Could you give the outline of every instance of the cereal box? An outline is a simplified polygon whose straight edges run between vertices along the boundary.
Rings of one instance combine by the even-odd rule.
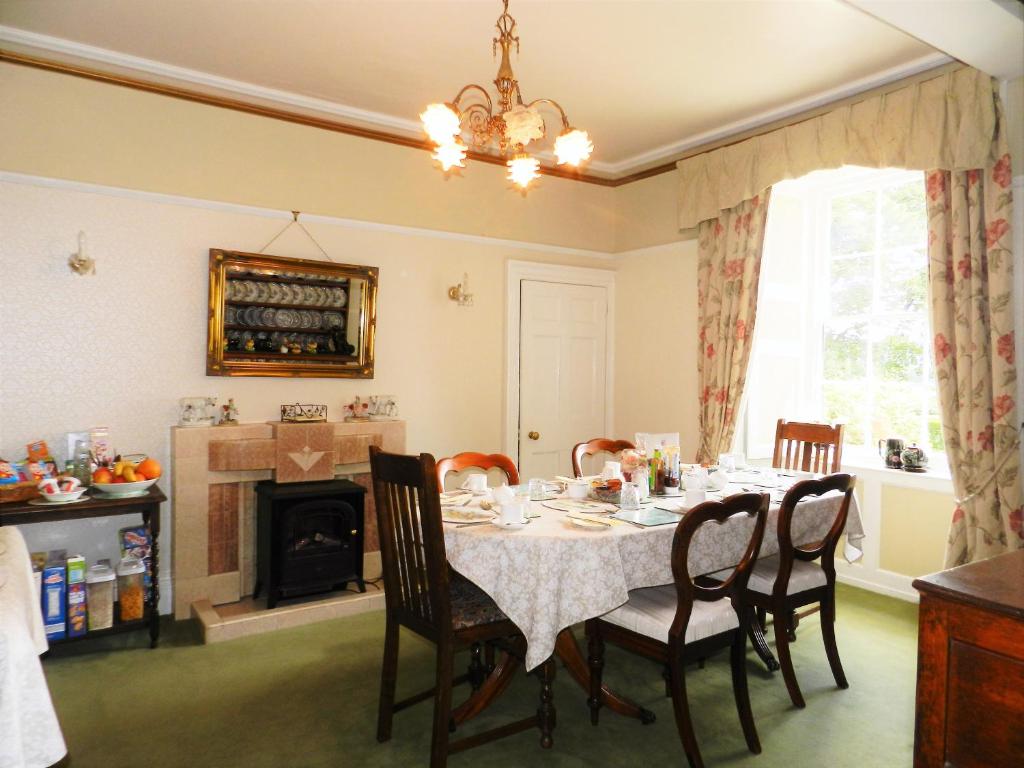
[[[122,556],[131,556],[143,561],[146,567],[144,578],[145,593],[147,601],[151,599],[152,589],[152,566],[150,533],[145,526],[125,527],[119,531],[120,545]]]
[[[46,565],[43,570],[42,579],[42,608],[45,631],[48,640],[55,640],[64,638],[66,634],[66,594],[67,590],[66,575],[66,552],[62,550],[54,550],[49,553]]]

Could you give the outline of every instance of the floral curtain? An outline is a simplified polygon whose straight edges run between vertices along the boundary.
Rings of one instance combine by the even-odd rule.
[[[1015,387],[1013,273],[1010,222],[1012,204],[1010,159],[1003,141],[997,145],[996,160],[983,169],[960,171],[932,170],[925,175],[929,230],[929,272],[934,349],[945,442],[957,501],[952,520],[946,557],[947,568],[1024,547],[1024,531]]]
[[[698,324],[699,334],[698,375],[700,444],[697,461],[709,462],[730,449],[749,359],[754,327],[760,270],[770,189],[721,213],[717,218],[700,222],[698,232]]]

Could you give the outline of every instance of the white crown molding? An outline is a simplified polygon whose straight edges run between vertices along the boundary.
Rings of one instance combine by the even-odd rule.
[[[292,220],[292,212],[254,206],[118,187],[0,170],[0,183],[9,183],[114,197],[282,220]],[[610,261],[615,259],[615,253],[533,242],[500,238],[419,227],[384,223],[315,214],[301,214],[301,221],[308,223],[319,223],[351,229],[377,231],[419,237],[506,247],[521,250],[568,256],[577,256]]]
[[[0,42],[28,49],[149,75],[176,84],[184,84],[231,94],[242,99],[293,108],[305,112],[335,117],[345,122],[392,132],[407,137],[422,138],[421,126],[417,121],[353,107],[332,101],[261,86],[56,37],[36,33],[0,24]],[[915,60],[752,116],[615,162],[590,161],[587,169],[609,177],[623,176],[667,160],[687,150],[779,120],[940,66],[954,60],[944,54],[934,53]],[[550,163],[554,159],[551,150],[537,153],[540,158]]]
[[[120,68],[154,76],[177,83],[185,83],[229,93],[242,97],[334,116],[346,121],[385,129],[418,138],[423,135],[419,122],[352,107],[332,101],[266,87],[144,58],[51,36],[35,33],[0,24],[0,42]]]
[[[638,154],[615,163],[606,163],[602,169],[615,176],[631,173],[644,167],[668,160],[688,150],[748,131],[773,122],[844,99],[935,68],[953,61],[951,57],[941,53],[933,53],[907,63],[786,104],[703,133],[692,135],[681,140]]]

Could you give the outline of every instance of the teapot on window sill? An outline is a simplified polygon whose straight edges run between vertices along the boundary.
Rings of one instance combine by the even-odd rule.
[[[902,450],[901,457],[904,470],[910,472],[926,472],[928,465],[928,457],[924,450],[913,443]]]

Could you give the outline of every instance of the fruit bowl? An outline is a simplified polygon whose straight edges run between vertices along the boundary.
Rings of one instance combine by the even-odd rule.
[[[130,496],[145,490],[157,482],[159,478],[134,482],[112,483],[93,483],[92,488],[111,496]]]

